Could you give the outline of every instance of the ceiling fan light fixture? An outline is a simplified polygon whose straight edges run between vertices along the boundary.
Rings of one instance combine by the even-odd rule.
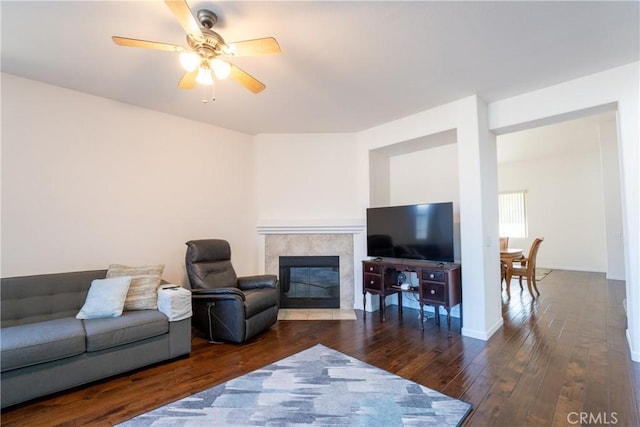
[[[211,67],[215,74],[218,79],[224,79],[228,77],[231,71],[231,65],[227,62],[226,62],[217,58],[211,62]]]
[[[201,66],[199,70],[198,74],[196,78],[196,82],[201,84],[204,85],[209,86],[213,84],[213,79],[211,71],[211,69],[207,67],[203,66]]]
[[[200,64],[201,60],[198,54],[194,52],[182,52],[179,56],[180,62],[185,71],[190,72],[196,69]]]

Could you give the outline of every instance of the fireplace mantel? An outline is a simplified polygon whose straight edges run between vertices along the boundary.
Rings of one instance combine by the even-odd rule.
[[[271,221],[262,223],[257,226],[257,232],[262,235],[279,234],[358,234],[364,231],[365,226],[361,220],[353,220],[299,220],[277,221]]]

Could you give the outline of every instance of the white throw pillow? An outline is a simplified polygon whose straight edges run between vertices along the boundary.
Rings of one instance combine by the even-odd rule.
[[[105,279],[93,279],[84,304],[80,311],[76,316],[77,319],[86,319],[112,317],[117,317],[122,314],[126,297],[132,278],[128,276]]]

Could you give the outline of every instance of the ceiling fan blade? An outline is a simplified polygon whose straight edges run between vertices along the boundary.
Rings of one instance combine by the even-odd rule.
[[[152,49],[174,52],[181,52],[189,50],[181,46],[170,44],[158,42],[136,39],[114,36],[113,35],[112,39],[114,43],[120,46],[134,47]]]
[[[180,24],[186,32],[188,34],[199,40],[204,39],[199,23],[194,17],[188,5],[185,0],[165,0],[166,5],[167,5],[178,20]]]
[[[265,55],[278,54],[281,52],[280,47],[276,39],[272,37],[264,38],[242,41],[231,43],[228,44],[230,49],[233,53],[233,56],[248,56]]]
[[[231,64],[231,69],[230,76],[239,83],[249,90],[255,94],[259,93],[267,87],[262,83],[235,65]]]
[[[199,70],[199,68],[197,68],[190,72],[186,72],[178,84],[178,88],[183,89],[191,89],[195,88],[196,84],[196,78],[198,74]]]

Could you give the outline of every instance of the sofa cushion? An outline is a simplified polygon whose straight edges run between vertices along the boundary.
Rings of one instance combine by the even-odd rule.
[[[91,283],[94,279],[105,278],[106,270],[88,271],[50,274],[5,278],[1,278],[1,302],[0,311],[2,327],[14,326],[75,316],[84,303]]]
[[[277,291],[270,287],[266,288],[261,288],[245,291],[244,290],[245,300],[245,315],[247,319],[271,307],[278,305],[279,300],[279,296]]]
[[[121,315],[124,307],[125,301],[131,280],[130,276],[121,277],[106,279],[99,279],[93,280],[84,304],[76,316],[77,319],[85,319],[111,317],[117,317]]]
[[[84,325],[86,333],[86,347],[88,352],[97,351],[168,333],[169,327],[168,317],[156,310],[142,310],[140,311],[124,311],[121,317],[110,318],[90,319],[84,320]]]
[[[157,309],[157,290],[161,283],[164,265],[160,265],[133,267],[117,264],[110,264],[106,277],[109,278],[127,276],[132,276],[132,281],[125,302],[124,310],[138,310]]]
[[[63,318],[34,323],[2,328],[0,333],[1,371],[5,371],[59,359],[84,353],[86,348],[85,343],[85,331],[81,320],[71,317]]]

